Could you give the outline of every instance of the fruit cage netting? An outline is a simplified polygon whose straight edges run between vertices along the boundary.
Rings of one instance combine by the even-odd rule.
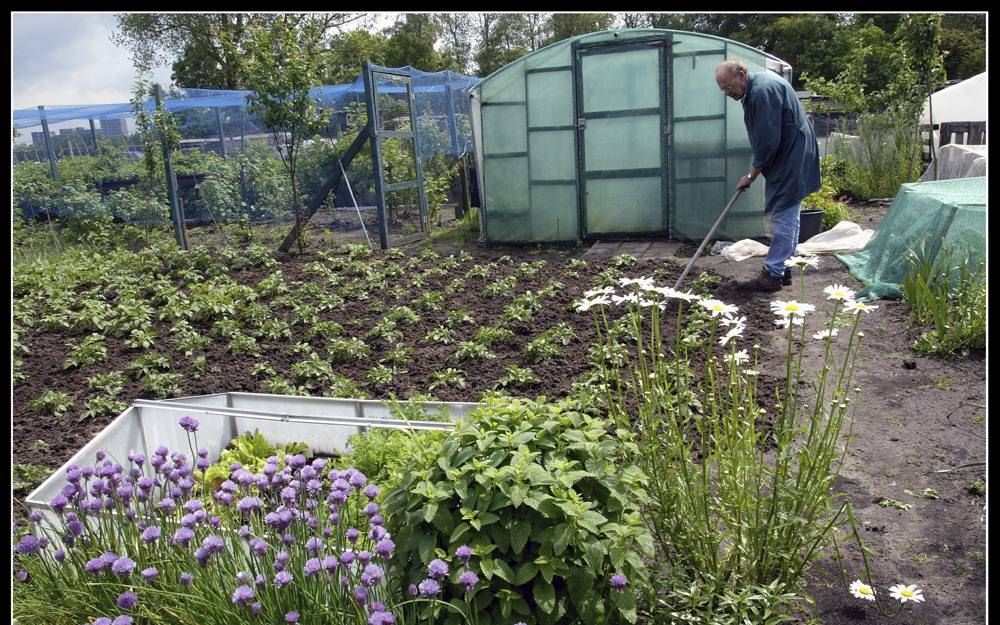
[[[108,218],[145,226],[171,223],[163,169],[151,176],[143,170],[142,140],[136,133],[132,102],[112,104],[64,105],[12,110],[12,127],[31,136],[31,143],[13,144],[14,204],[26,218]],[[290,184],[276,147],[285,137],[264,126],[247,104],[248,91],[173,88],[162,93],[161,101],[180,135],[179,149],[172,158],[186,223],[294,221]],[[458,195],[455,185],[438,182],[451,175],[450,166],[473,147],[468,92],[480,79],[448,71],[427,73],[408,67],[392,69],[408,75],[416,127],[410,140],[391,140],[382,146],[384,171],[397,179],[416,179],[416,154],[425,180],[444,188],[435,199],[446,203]],[[325,127],[305,141],[297,175],[303,203],[339,168],[338,162],[367,121],[364,75],[352,83],[319,87],[311,92],[327,121]],[[370,230],[377,225],[375,178],[370,146],[366,144],[346,168],[346,175],[324,201],[314,223],[359,230],[362,218]],[[411,124],[406,83],[383,82],[374,87],[382,126],[408,130]],[[42,115],[48,125],[57,178],[53,180],[42,124]],[[147,112],[156,109],[152,96],[143,103]]]

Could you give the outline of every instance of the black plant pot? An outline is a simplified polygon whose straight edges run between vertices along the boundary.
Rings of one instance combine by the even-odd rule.
[[[802,243],[814,236],[818,234],[822,231],[823,215],[823,210],[802,210],[800,213],[800,230],[798,243]]]

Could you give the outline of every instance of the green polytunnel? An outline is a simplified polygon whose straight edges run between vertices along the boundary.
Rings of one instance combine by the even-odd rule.
[[[705,236],[735,190],[736,181],[750,169],[752,157],[740,103],[724,96],[714,81],[714,68],[725,59],[741,59],[751,71],[771,70],[791,80],[791,65],[741,43],[709,35],[658,29],[633,29],[596,32],[557,42],[509,64],[482,80],[471,93],[473,130],[481,193],[481,227],[486,241],[514,243],[559,242],[627,237],[665,237],[693,241]],[[715,238],[735,240],[766,235],[763,184],[754,185],[739,198]]]

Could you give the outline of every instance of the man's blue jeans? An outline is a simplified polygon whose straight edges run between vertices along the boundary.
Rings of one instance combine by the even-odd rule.
[[[798,243],[800,223],[801,203],[773,211],[770,216],[770,221],[772,232],[772,238],[767,255],[764,260],[764,266],[772,278],[778,279],[782,278],[785,268],[784,262],[794,255]]]

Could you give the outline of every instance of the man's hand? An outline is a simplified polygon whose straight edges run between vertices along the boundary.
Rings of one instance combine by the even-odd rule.
[[[752,185],[753,179],[748,175],[744,175],[739,181],[736,187],[737,190],[743,190],[747,189]]]

